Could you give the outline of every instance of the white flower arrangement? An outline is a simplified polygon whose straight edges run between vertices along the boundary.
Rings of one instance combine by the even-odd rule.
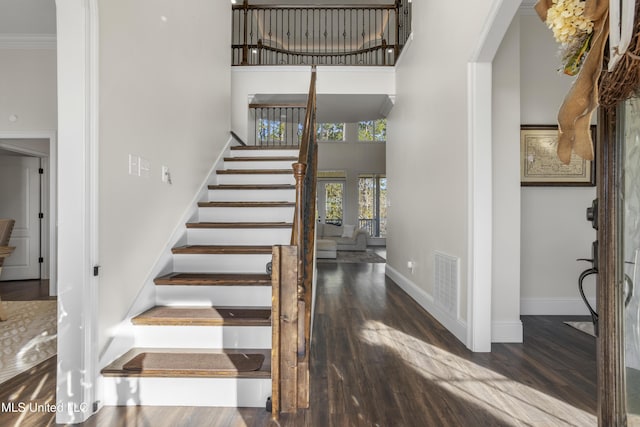
[[[591,37],[593,30],[593,22],[584,17],[585,0],[553,0],[553,5],[548,9],[547,14],[546,24],[552,31],[557,42],[561,44],[561,49],[564,66],[564,72],[569,75],[573,75],[577,74],[588,51]]]

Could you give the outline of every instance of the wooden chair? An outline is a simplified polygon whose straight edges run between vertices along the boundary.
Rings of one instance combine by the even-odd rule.
[[[15,248],[8,246],[10,238],[15,222],[13,219],[0,219],[0,274],[1,276],[2,268],[3,264],[6,257],[10,256]],[[7,315],[4,309],[1,304],[1,298],[0,300],[0,321],[4,321],[7,320]]]

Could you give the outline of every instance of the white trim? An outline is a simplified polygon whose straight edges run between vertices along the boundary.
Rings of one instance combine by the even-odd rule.
[[[469,231],[468,242],[467,322],[468,322],[466,346],[474,352],[491,352],[491,341],[492,235],[493,205],[492,194],[492,61],[520,5],[521,0],[494,0],[479,38],[479,42],[468,64],[468,120],[467,124],[468,130],[468,227]]]
[[[59,163],[65,167],[58,169],[59,195],[58,214],[58,261],[59,265],[58,298],[58,350],[56,408],[56,422],[62,424],[84,422],[93,412],[97,374],[97,338],[96,334],[98,283],[92,273],[96,260],[98,243],[97,222],[97,186],[98,168],[93,166],[98,154],[98,75],[98,0],[78,1],[56,1],[58,70],[58,138],[65,143],[58,147]]]
[[[523,327],[522,322],[518,320],[519,321],[492,321],[492,343],[523,343]]]
[[[56,50],[56,34],[0,34],[0,49],[41,49]]]
[[[413,42],[414,37],[414,33],[412,32],[411,32],[404,46],[403,45],[402,51],[399,56],[393,67],[394,71],[396,67],[398,67],[403,61],[403,59],[406,55],[401,54],[406,51]]]
[[[468,225],[470,230],[468,248],[467,319],[470,325],[466,342],[468,348],[476,352],[491,352],[492,244],[492,143],[491,112],[492,90],[492,66],[490,62],[478,62],[468,64],[468,126],[469,130],[468,149],[468,176],[469,198]]]
[[[455,318],[435,304],[432,296],[396,270],[387,264],[385,274],[402,289],[422,307],[428,312],[447,329],[458,339],[464,343],[467,336],[467,324],[461,319]]]
[[[46,130],[42,131],[0,131],[0,139],[49,139],[49,151],[48,155],[22,147],[18,144],[1,143],[0,146],[18,152],[39,157],[48,157],[49,161],[48,166],[48,192],[49,216],[47,220],[49,228],[48,249],[48,260],[46,259],[48,269],[49,287],[49,293],[53,296],[57,295],[57,266],[57,205],[57,167],[58,163],[57,152],[57,139],[55,130]]]
[[[521,315],[589,315],[589,311],[581,298],[521,298]],[[595,298],[587,298],[592,306],[596,308],[596,302]]]

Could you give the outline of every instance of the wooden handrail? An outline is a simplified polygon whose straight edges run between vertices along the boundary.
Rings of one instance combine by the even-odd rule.
[[[306,108],[307,104],[305,103],[253,103],[249,104],[249,109],[264,108]]]
[[[282,9],[299,10],[306,9],[329,10],[394,10],[397,6],[394,4],[377,4],[363,5],[361,4],[355,5],[296,5],[239,5],[232,5],[232,10],[261,10]]]
[[[304,122],[303,134],[298,161],[292,165],[296,184],[296,200],[290,246],[273,246],[272,293],[272,368],[272,404],[272,417],[277,420],[279,412],[292,412],[309,406],[309,368],[313,271],[313,260],[315,244],[315,199],[317,175],[317,146],[315,126],[316,92],[316,67],[313,66]]]
[[[307,164],[307,158],[309,154],[310,146],[312,142],[315,142],[315,138],[310,143],[310,138],[315,136],[315,129],[311,129],[315,126],[316,86],[316,67],[315,64],[312,68],[312,72],[309,93],[305,118],[303,125],[303,133],[302,142],[299,155],[299,163]]]
[[[295,56],[313,56],[318,57],[341,56],[349,56],[368,53],[389,47],[384,39],[380,43],[366,48],[347,51],[345,50],[331,52],[298,51],[272,47],[261,43],[253,45],[248,45],[249,49],[255,49],[266,50],[277,53]],[[243,45],[232,45],[233,48],[238,48],[243,47]]]

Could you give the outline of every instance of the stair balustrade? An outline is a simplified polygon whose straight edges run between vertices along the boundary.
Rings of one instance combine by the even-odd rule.
[[[317,173],[317,154],[318,150],[316,134],[316,70],[313,66],[298,161],[292,165],[296,183],[296,199],[291,241],[291,246],[274,246],[272,266],[272,388],[272,417],[277,418],[280,412],[295,412],[298,408],[309,408],[309,365],[311,330],[311,321],[314,267],[316,191]]]
[[[302,139],[303,129],[307,106],[306,104],[286,103],[251,103],[249,106],[250,116],[252,119],[253,132],[255,136],[254,140],[256,145],[263,146],[299,146]]]
[[[242,4],[232,5],[232,65],[377,65],[394,65],[411,32],[411,0],[396,0],[393,4],[371,5],[336,5],[326,6],[304,5],[251,5],[248,0],[244,0]]]

